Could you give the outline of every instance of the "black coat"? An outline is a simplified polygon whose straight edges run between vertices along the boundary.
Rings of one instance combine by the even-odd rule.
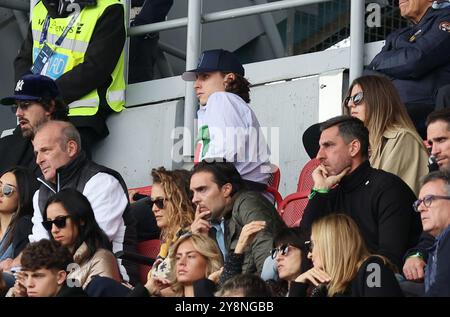
[[[393,32],[386,39],[385,45],[382,50],[372,61],[368,68],[382,73],[390,77],[397,89],[403,102],[410,104],[421,104],[434,105],[437,91],[440,87],[450,83],[450,29],[450,7],[438,9],[430,8],[418,23]]]
[[[310,234],[312,224],[315,220],[332,213],[338,212],[346,214],[352,217],[358,225],[367,246],[371,253],[379,254],[386,257],[400,269],[402,265],[402,259],[408,249],[415,246],[422,231],[422,227],[419,214],[414,211],[412,205],[416,198],[413,192],[400,178],[393,174],[372,168],[367,160],[350,174],[344,177],[339,185],[327,194],[318,193],[309,201],[300,225],[306,232]]]
[[[11,168],[17,166],[21,166],[29,168],[37,177],[41,176],[41,172],[39,167],[37,166],[32,143],[29,138],[24,138],[21,131],[20,126],[17,126],[12,135],[6,136],[0,139],[0,175]]]

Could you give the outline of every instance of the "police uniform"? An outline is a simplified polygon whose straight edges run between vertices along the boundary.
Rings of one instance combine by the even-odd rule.
[[[373,60],[369,66],[370,70],[380,72],[390,77],[397,88],[402,100],[406,105],[409,113],[415,123],[417,128],[422,131],[421,135],[424,136],[424,119],[428,113],[434,110],[437,92],[440,87],[450,83],[450,8],[447,3],[436,4],[435,2],[418,23],[391,33],[386,39],[386,43],[382,50]]]

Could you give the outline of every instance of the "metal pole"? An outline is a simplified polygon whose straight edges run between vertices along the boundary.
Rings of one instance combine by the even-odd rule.
[[[158,44],[161,50],[165,51],[167,53],[180,59],[185,61],[186,59],[186,53],[183,51],[179,50],[179,49],[168,44],[160,41],[159,40]]]
[[[275,57],[278,58],[284,57],[284,46],[280,35],[278,30],[274,19],[271,13],[267,13],[259,16],[266,34],[268,38],[273,52]],[[256,4],[263,4],[267,3],[267,0],[252,0]]]
[[[202,0],[189,0],[188,7],[187,41],[186,52],[186,70],[194,69],[196,67],[198,58],[200,52],[201,30],[201,14]],[[197,106],[197,100],[192,82],[186,82],[185,89],[184,129],[185,131],[183,139],[183,156],[191,158],[193,155],[193,147],[194,143],[193,141],[195,136],[194,125],[195,114]]]
[[[280,10],[282,10],[294,7],[320,3],[331,1],[332,0],[284,0],[282,1],[272,2],[264,4],[260,4],[247,7],[240,8],[205,14],[202,18],[202,23],[208,23],[252,15],[261,13],[265,13]],[[133,27],[126,33],[132,36],[178,28],[183,27],[187,25],[187,18],[180,18],[167,21]],[[355,1],[363,1],[361,0],[352,0]]]
[[[28,16],[23,12],[25,11],[13,10],[12,11],[18,24],[22,39],[25,39],[27,35],[28,31],[28,24],[29,26]]]
[[[28,12],[30,8],[30,3],[17,1],[18,0],[0,0],[0,7],[2,7],[10,9],[22,11],[26,11]]]
[[[361,0],[352,0],[351,3],[350,35],[350,74],[349,79],[350,83],[356,78],[362,75],[363,69],[364,45],[365,12],[365,1]]]
[[[295,36],[294,32],[295,28],[295,14],[296,12],[294,8],[292,8],[288,10],[288,14],[286,24],[287,24],[286,29],[286,56],[293,56],[294,54],[294,44]]]

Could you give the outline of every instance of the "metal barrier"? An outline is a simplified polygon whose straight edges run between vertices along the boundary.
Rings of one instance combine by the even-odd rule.
[[[195,68],[200,51],[201,28],[201,24],[253,15],[266,13],[301,6],[331,1],[329,0],[284,0],[217,12],[205,14],[201,14],[202,0],[189,0],[188,7],[188,17],[128,28],[127,36],[134,36],[154,32],[173,29],[187,26],[186,70]],[[359,0],[351,1],[350,24],[351,51],[350,56],[350,81],[362,74],[364,49],[364,15],[365,1]],[[194,121],[197,104],[194,89],[192,83],[186,82],[185,93],[184,125],[194,136]],[[21,10],[27,10],[27,5],[13,0],[0,0],[0,6]],[[183,152],[185,156],[192,156],[194,142],[192,138],[191,140],[185,140]],[[176,49],[166,45],[161,45],[163,49],[183,59],[184,54]],[[35,0],[31,0],[31,9],[33,6]],[[267,19],[263,24],[268,25]],[[124,0],[128,4],[130,0]]]
[[[256,5],[206,14],[202,16],[201,9],[202,0],[189,0],[187,17],[168,21],[134,27],[130,28],[128,35],[132,36],[187,26],[186,69],[187,70],[195,68],[200,51],[201,43],[200,44],[201,24],[230,19],[251,15],[264,13],[312,4],[326,2],[331,0],[286,0]],[[351,42],[350,65],[350,81],[362,74],[363,65],[364,33],[364,15],[365,1],[359,0],[351,1],[351,25],[350,34]],[[191,136],[195,135],[194,126],[195,113],[197,106],[197,102],[194,89],[192,83],[186,81],[185,94],[184,125],[190,132]],[[191,157],[193,153],[194,139],[184,138],[183,155]]]

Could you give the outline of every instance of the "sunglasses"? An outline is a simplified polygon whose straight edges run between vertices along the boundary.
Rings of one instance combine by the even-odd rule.
[[[14,193],[15,189],[15,187],[11,185],[7,184],[0,184],[1,188],[0,194],[1,192],[2,196],[9,197]]]
[[[18,108],[25,110],[33,104],[41,101],[39,100],[34,101],[24,100],[16,100],[15,104],[13,106],[12,104],[11,110],[14,114],[16,113]]]
[[[281,245],[281,246],[277,248],[273,248],[271,251],[271,255],[272,259],[276,259],[277,255],[280,254],[284,256],[288,255],[289,250],[290,246],[288,245]]]
[[[307,241],[305,241],[305,244],[304,242],[306,250],[310,253],[312,253],[314,246],[314,242],[311,240]]]
[[[42,224],[44,228],[48,231],[50,231],[52,228],[53,223],[57,228],[61,229],[65,227],[66,225],[66,220],[72,216],[69,215],[65,215],[67,216],[59,216],[54,219],[55,220],[50,220],[42,221]]]
[[[167,200],[164,198],[158,198],[154,200],[152,198],[151,200],[152,204],[154,204],[160,209],[164,209],[165,205],[165,203],[163,203]]]
[[[417,200],[413,203],[413,207],[416,212],[420,212],[420,210],[418,209],[421,203],[423,203],[425,207],[429,208],[434,200],[441,199],[450,200],[450,196],[431,195],[425,195],[423,199],[419,199]]]
[[[358,106],[363,101],[364,95],[362,91],[355,94],[356,95],[346,97],[344,101],[344,105],[349,108],[350,108],[349,103],[350,99],[352,101],[354,106]]]

